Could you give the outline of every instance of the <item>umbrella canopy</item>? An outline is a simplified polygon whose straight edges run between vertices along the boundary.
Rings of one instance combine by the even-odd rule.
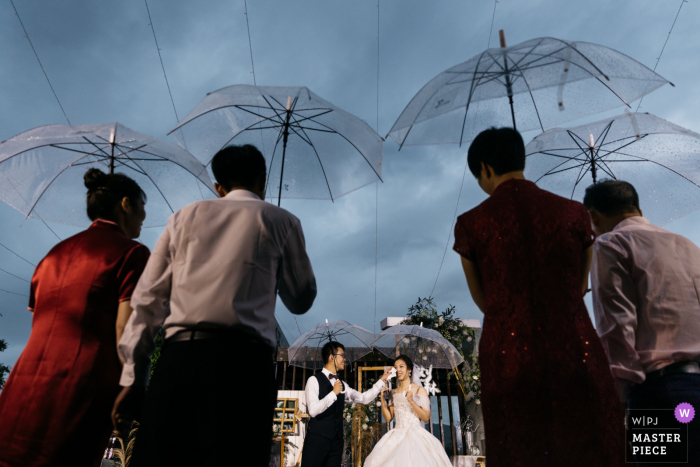
[[[372,346],[388,357],[393,359],[402,354],[407,355],[418,366],[451,369],[461,364],[464,360],[457,349],[437,331],[414,325],[395,325],[378,334]]]
[[[171,132],[175,139],[207,166],[219,150],[229,145],[254,144],[266,156],[268,180],[266,196],[280,198],[321,199],[334,199],[380,179],[383,139],[363,121],[324,100],[305,87],[259,87],[248,85],[234,85],[208,94]]]
[[[527,145],[525,176],[543,188],[556,194],[581,201],[587,186],[604,178],[624,180],[634,185],[639,194],[641,208],[648,219],[658,225],[663,225],[700,207],[700,135],[650,114],[627,113],[620,116],[568,129],[555,128],[539,135]]]
[[[325,364],[321,354],[322,348],[325,344],[331,341],[341,343],[345,348],[345,357],[348,364],[372,352],[372,344],[376,335],[369,330],[342,320],[322,323],[307,331],[294,341],[288,350],[288,358],[290,365],[314,370],[323,368]]]
[[[400,145],[423,144],[460,143],[469,141],[485,128],[495,126],[507,126],[523,131],[547,128],[619,106],[626,105],[663,85],[668,81],[638,62],[623,54],[604,46],[583,42],[571,42],[549,37],[533,39],[507,48],[502,36],[502,47],[490,49],[441,73],[426,84],[407,106],[388,134]]]
[[[143,227],[165,226],[169,215],[193,201],[215,197],[213,186],[204,166],[189,153],[176,145],[132,130],[118,123],[85,125],[53,125],[38,127],[0,143],[0,198],[27,216],[77,226],[90,225],[86,212],[86,191],[83,181],[84,173],[92,167],[111,173],[123,173],[136,181],[148,196],[147,215]]]

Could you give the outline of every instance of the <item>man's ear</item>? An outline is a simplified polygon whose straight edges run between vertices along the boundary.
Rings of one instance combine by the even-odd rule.
[[[485,173],[486,177],[484,178],[489,179],[490,179],[492,175],[493,172],[490,166],[487,164],[481,161],[482,173]]]
[[[214,183],[214,187],[216,192],[221,199],[227,195],[227,191],[220,185],[218,183]]]

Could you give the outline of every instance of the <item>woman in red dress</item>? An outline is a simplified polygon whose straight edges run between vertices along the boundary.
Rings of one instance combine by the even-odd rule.
[[[468,154],[469,167],[481,187],[490,197],[478,206],[460,216],[456,225],[454,250],[460,254],[472,297],[484,314],[483,333],[478,349],[482,375],[482,403],[486,436],[486,453],[489,467],[544,466],[625,466],[625,441],[623,415],[605,354],[582,299],[587,288],[592,246],[594,241],[589,216],[583,205],[540,189],[533,183],[524,179],[525,155],[522,137],[512,128],[485,130],[473,141]]]
[[[31,284],[29,310],[33,312],[32,331],[28,342],[0,394],[0,467],[62,466],[81,467],[98,467],[111,432],[110,412],[119,390],[121,367],[117,352],[117,344],[131,311],[130,298],[149,256],[148,248],[131,239],[139,237],[145,214],[145,195],[136,182],[121,174],[106,175],[97,169],[91,169],[85,175],[88,217],[95,222],[88,229],[57,244],[36,268]]]

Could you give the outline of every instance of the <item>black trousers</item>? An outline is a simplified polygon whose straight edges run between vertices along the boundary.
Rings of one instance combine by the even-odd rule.
[[[301,465],[301,467],[340,467],[342,462],[344,443],[342,437],[326,438],[314,433],[307,433],[304,442]]]
[[[267,346],[240,336],[232,336],[225,339],[207,339],[167,343],[164,347],[148,389],[136,439],[132,465],[137,467],[182,466],[209,466],[236,465],[256,467],[268,467],[271,448],[272,422],[277,390],[273,371],[272,350]]]

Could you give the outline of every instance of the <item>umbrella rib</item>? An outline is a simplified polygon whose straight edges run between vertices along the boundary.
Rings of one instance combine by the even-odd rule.
[[[589,170],[584,170],[584,167],[582,167],[572,190],[571,199],[573,199],[574,194],[577,187],[580,182],[588,171]]]
[[[584,55],[576,48],[567,42],[557,38],[551,38],[558,41],[564,44],[572,49],[578,54],[599,72],[609,81],[609,77],[589,59]]]
[[[335,132],[337,134],[342,138],[344,139],[356,149],[358,153],[360,153],[365,160],[370,166],[379,179],[383,182],[382,178],[381,177],[374,168],[372,164],[369,162],[365,156],[353,142],[341,133],[327,125],[320,122],[314,122],[317,124]]]
[[[542,176],[547,176],[552,175],[579,168],[586,165],[586,162],[582,162],[577,165],[563,169],[558,170],[554,171],[549,171]]]
[[[270,163],[270,170],[269,170],[267,175],[266,190],[269,191],[269,184],[270,178],[272,171],[272,166],[276,154],[276,150],[283,135],[283,127],[280,127],[280,131],[278,132],[278,136],[273,149],[272,157]],[[282,180],[280,180],[280,185],[282,184]],[[271,198],[272,194],[270,191],[270,196]]]
[[[540,181],[543,178],[548,175],[548,173],[552,170],[558,169],[558,168],[571,161],[572,160],[580,161],[581,160],[577,159],[573,158],[575,159],[569,159],[560,163],[561,164],[556,165],[553,167],[547,172],[538,178],[535,182],[536,183]]]
[[[270,107],[261,107],[259,108],[263,108],[271,110],[275,112],[275,116],[278,117],[279,121],[275,121],[272,117],[265,116],[258,113],[256,113],[247,109],[242,106],[238,105],[233,105],[229,107],[234,107],[240,110],[242,110],[258,117],[263,118],[261,119],[272,121],[282,125],[284,124],[280,116],[275,110]],[[262,123],[260,122],[256,122],[256,124],[258,123]]]
[[[583,155],[585,153],[581,152],[580,152],[574,156],[566,156],[549,152],[549,150],[545,150],[547,151],[539,151],[538,153],[530,154],[533,155],[538,154],[542,154],[554,157],[564,158],[568,160],[572,160],[581,161],[578,158],[579,155]],[[567,150],[571,150],[574,151],[577,149],[573,148],[571,148]]]
[[[333,196],[327,176],[322,162],[320,156],[317,151],[315,147],[311,142],[311,139],[302,128],[302,130],[309,140],[309,144],[314,151],[321,167],[323,175],[327,185],[332,202],[334,202],[334,200]]]
[[[70,164],[65,167],[61,170],[59,172],[46,186],[46,187],[40,194],[37,199],[31,207],[26,216],[28,219],[36,206],[48,189],[59,176],[69,168],[73,166]],[[90,156],[92,154],[87,154],[75,161],[76,162],[80,161],[80,160]]]
[[[465,111],[462,128],[460,135],[460,148],[463,141],[465,126],[466,128],[466,121],[470,104],[475,90],[478,85],[479,84],[475,84],[476,80],[476,73],[480,64],[484,54],[482,53],[479,57],[473,75],[468,99],[467,103],[465,107]],[[480,76],[479,81],[482,80]]]
[[[520,71],[520,75],[526,85],[535,109],[536,114],[541,127],[543,132],[544,132],[544,128],[540,117],[536,102],[535,103],[534,97],[531,91],[529,84],[527,80],[522,73]]]
[[[124,157],[133,162],[139,169],[143,171],[144,175],[149,179],[161,196],[173,213],[175,212],[167,199],[161,190],[152,178],[139,164],[132,160],[129,156],[125,154]]]

